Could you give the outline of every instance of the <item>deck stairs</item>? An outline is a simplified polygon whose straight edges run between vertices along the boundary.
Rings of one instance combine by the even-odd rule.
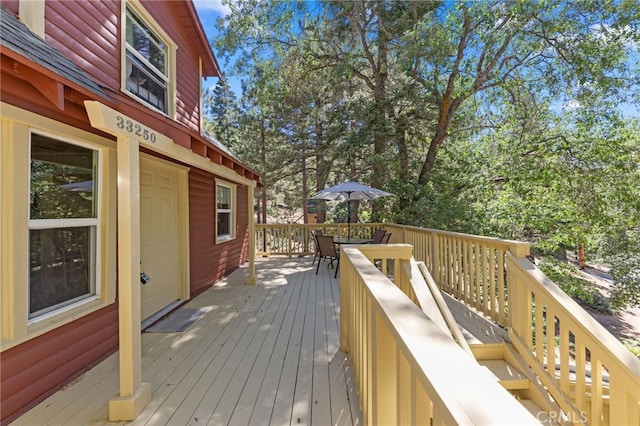
[[[561,421],[557,417],[562,411],[546,389],[541,385],[533,372],[509,342],[498,344],[474,343],[470,345],[475,358],[479,364],[486,368],[489,373],[543,424],[553,425],[566,423]]]
[[[565,419],[558,418],[558,413],[562,413],[562,410],[545,387],[541,383],[532,369],[509,341],[506,331],[485,317],[478,314],[448,294],[440,291],[423,263],[419,262],[416,265],[425,281],[420,288],[413,288],[417,304],[421,307],[423,311],[447,333],[482,366],[531,413],[543,424],[552,425],[571,424]]]

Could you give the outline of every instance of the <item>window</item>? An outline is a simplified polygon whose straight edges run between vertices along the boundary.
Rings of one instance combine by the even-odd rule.
[[[231,187],[219,184],[216,187],[216,196],[217,204],[216,202],[217,225],[216,232],[217,240],[220,241],[233,238],[233,192]]]
[[[170,50],[168,44],[151,29],[131,8],[127,6],[126,10],[125,67],[125,89],[137,98],[166,114],[169,114],[169,99],[170,75],[169,58]]]
[[[83,300],[97,296],[96,285],[98,265],[97,232],[99,221],[97,204],[99,151],[34,133],[31,137],[30,155],[29,262],[29,319],[33,319]]]

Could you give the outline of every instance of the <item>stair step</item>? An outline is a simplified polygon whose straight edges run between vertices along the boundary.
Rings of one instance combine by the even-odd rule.
[[[554,426],[559,425],[557,417],[551,414],[544,411],[538,404],[531,400],[526,399],[518,401],[542,424],[547,425]]]
[[[528,389],[530,385],[528,378],[522,374],[506,361],[501,359],[495,360],[478,360],[479,364],[487,368],[505,389],[510,390],[515,390]]]

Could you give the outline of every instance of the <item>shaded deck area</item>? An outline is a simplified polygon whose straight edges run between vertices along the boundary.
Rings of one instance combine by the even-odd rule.
[[[126,424],[179,425],[269,425],[303,424],[312,425],[358,425],[362,422],[351,369],[344,354],[339,351],[339,284],[332,271],[322,266],[317,276],[311,258],[270,257],[256,259],[257,286],[245,286],[246,268],[241,268],[185,305],[189,308],[204,308],[208,312],[183,332],[163,333],[144,333],[142,337],[143,381],[152,385],[152,400],[136,420]],[[115,424],[108,422],[108,403],[118,392],[118,355],[114,354],[15,421],[14,425],[86,425]]]

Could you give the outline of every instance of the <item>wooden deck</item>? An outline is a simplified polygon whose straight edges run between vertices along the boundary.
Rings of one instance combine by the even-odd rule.
[[[142,425],[195,425],[200,424],[223,425],[362,425],[362,420],[351,370],[344,354],[339,351],[339,285],[332,272],[322,265],[317,276],[311,258],[284,258],[272,257],[256,259],[257,286],[245,286],[246,268],[241,268],[184,306],[210,310],[184,332],[168,333],[143,333],[143,381],[152,385],[152,400],[136,420],[125,424]],[[118,394],[118,356],[114,354],[16,420],[13,425],[86,425],[115,424],[108,422],[108,401]]]

